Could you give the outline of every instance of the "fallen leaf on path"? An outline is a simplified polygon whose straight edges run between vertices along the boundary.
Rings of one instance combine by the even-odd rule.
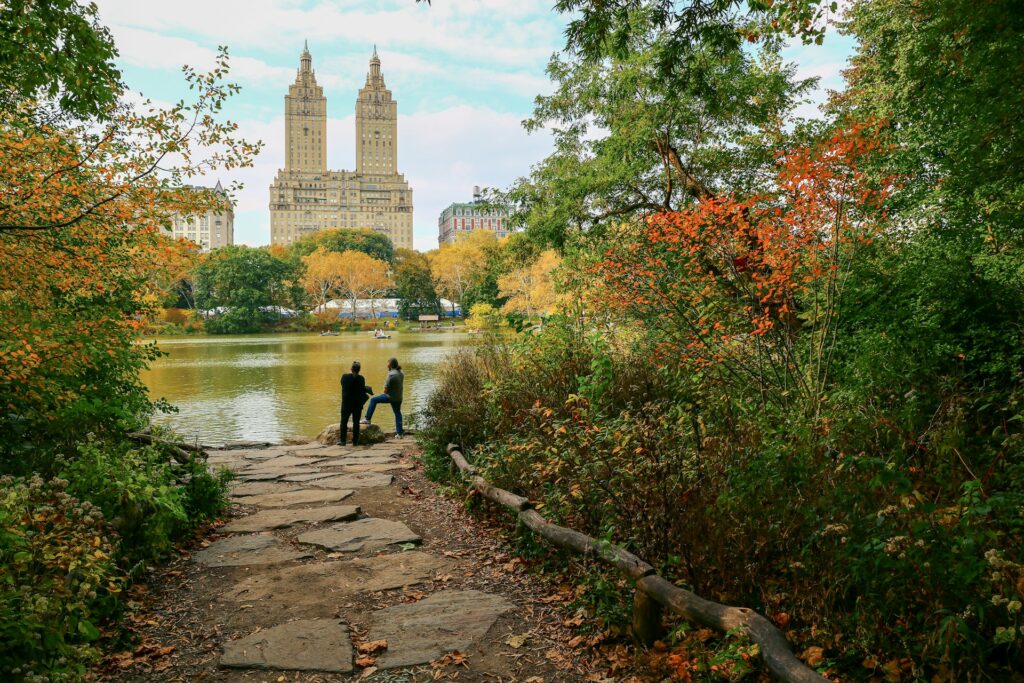
[[[815,667],[821,664],[824,660],[824,651],[822,647],[816,646],[810,646],[800,656],[809,667]]]
[[[519,648],[523,646],[530,636],[529,632],[511,636],[505,641],[505,644],[513,648]]]
[[[540,676],[532,676],[524,681],[524,683],[545,683],[545,679]]]
[[[360,677],[363,678],[369,677],[378,671],[378,667],[374,666],[371,666],[364,669]]]
[[[383,640],[372,641],[359,644],[357,647],[358,652],[362,654],[371,654],[388,648],[387,640],[381,639]]]
[[[356,658],[356,665],[362,668],[367,668],[373,666],[376,662],[376,658],[368,656]]]

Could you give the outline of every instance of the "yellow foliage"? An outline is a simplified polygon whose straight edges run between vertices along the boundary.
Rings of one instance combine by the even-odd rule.
[[[546,250],[531,264],[511,271],[497,278],[500,296],[509,298],[502,310],[508,312],[524,314],[528,319],[553,312],[559,306],[560,298],[555,290],[553,274],[560,264],[562,260],[554,250]]]

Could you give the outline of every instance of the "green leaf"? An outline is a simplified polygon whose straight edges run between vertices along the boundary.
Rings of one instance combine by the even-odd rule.
[[[94,641],[100,637],[100,632],[92,623],[86,620],[83,620],[78,623],[78,632],[88,641]]]

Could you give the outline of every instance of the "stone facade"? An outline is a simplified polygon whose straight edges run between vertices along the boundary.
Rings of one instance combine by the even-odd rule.
[[[359,91],[355,106],[356,171],[328,170],[326,166],[326,132],[327,100],[316,80],[308,47],[302,53],[296,79],[285,98],[285,127],[286,145],[285,168],[280,170],[270,188],[271,244],[286,245],[310,233],[333,228],[369,229],[388,235],[395,247],[412,249],[413,194],[406,179],[397,170],[397,103],[385,85],[378,55],[374,49],[364,87]]]
[[[438,219],[438,244],[454,243],[459,236],[477,230],[486,230],[494,232],[499,239],[505,237],[513,231],[508,222],[508,211],[504,208],[483,202],[479,187],[474,187],[473,201],[468,203],[454,203],[443,210]]]
[[[204,213],[183,215],[184,214],[173,214],[169,231],[176,238],[185,238],[199,245],[203,252],[234,244],[233,224],[234,218],[233,205],[219,181],[213,190],[224,197],[224,209],[220,211],[209,210]],[[205,188],[192,188],[198,190]]]

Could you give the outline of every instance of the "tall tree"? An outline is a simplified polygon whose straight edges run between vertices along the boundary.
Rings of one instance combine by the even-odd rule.
[[[387,263],[359,251],[348,250],[342,253],[339,260],[340,268],[338,280],[338,290],[350,300],[352,314],[355,318],[358,299],[369,298],[375,293],[387,288],[389,284],[387,273]]]
[[[249,164],[258,147],[236,138],[236,126],[219,115],[234,86],[223,83],[228,61],[224,53],[208,75],[186,70],[186,78],[198,96],[165,109],[117,107],[102,120],[87,124],[68,121],[109,100],[120,101],[115,87],[109,98],[83,90],[68,90],[68,110],[41,121],[36,100],[23,100],[5,78],[3,107],[0,111],[0,303],[0,406],[0,449],[38,439],[55,445],[84,433],[128,426],[153,408],[137,373],[155,354],[153,347],[137,343],[143,320],[154,312],[154,283],[165,280],[151,271],[166,261],[160,236],[173,211],[200,211],[210,199],[176,191],[175,186],[187,175],[216,168]],[[14,3],[0,7],[1,15],[17,6],[30,13],[46,3]],[[90,73],[91,52],[83,54],[79,75]],[[35,66],[4,63],[2,68],[30,72]],[[38,54],[15,54],[17,61],[39,60]],[[15,19],[37,22],[39,14]],[[219,148],[211,152],[206,145],[216,140]]]
[[[306,236],[288,246],[290,252],[301,257],[309,254],[321,247],[330,252],[342,253],[349,250],[362,252],[374,258],[389,263],[393,263],[395,256],[394,246],[387,236],[372,230],[364,229],[331,229],[314,233]]]
[[[343,276],[346,271],[343,254],[336,252],[330,252],[320,246],[315,252],[301,258],[305,268],[300,281],[303,287],[317,306],[318,311],[323,311],[327,302],[338,295]]]
[[[498,243],[493,231],[475,231],[459,238],[455,243],[443,245],[429,255],[431,271],[438,288],[442,294],[452,302],[454,311],[454,304],[460,304],[466,292],[483,278],[486,272],[490,252],[497,248]]]
[[[553,312],[557,303],[553,274],[562,260],[554,250],[548,249],[541,253],[535,261],[522,267],[514,269],[497,278],[500,296],[509,297],[503,308],[507,312],[524,314],[527,319],[532,319],[537,315],[543,315]]]
[[[397,249],[396,254],[395,280],[396,294],[399,299],[399,311],[403,318],[412,319],[422,314],[439,314],[439,302],[432,278],[429,259],[425,254],[406,249]]]
[[[295,266],[289,261],[276,258],[267,250],[234,245],[217,250],[202,262],[197,273],[197,306],[204,309],[225,309],[208,320],[207,327],[211,332],[220,333],[255,332],[275,317],[269,311],[270,307],[294,305],[291,283],[297,279]]]
[[[754,190],[768,183],[784,120],[812,82],[795,80],[795,67],[783,64],[771,44],[754,53],[739,49],[721,52],[707,46],[695,46],[689,58],[700,62],[703,75],[700,82],[669,80],[659,71],[659,62],[672,47],[670,34],[654,32],[631,34],[627,52],[598,62],[571,52],[553,58],[547,70],[557,86],[554,95],[538,98],[534,116],[525,123],[528,130],[555,129],[555,152],[513,186],[504,199],[515,207],[514,217],[539,242],[561,248],[572,233],[600,233],[625,220],[679,209],[723,191]]]

